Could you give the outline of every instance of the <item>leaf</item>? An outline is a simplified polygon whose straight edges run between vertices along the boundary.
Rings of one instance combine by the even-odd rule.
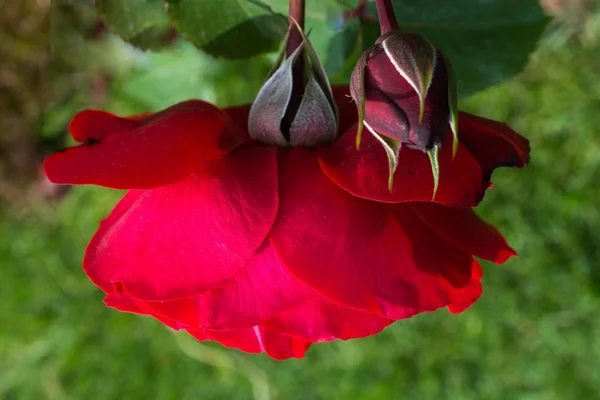
[[[165,9],[164,0],[96,0],[96,6],[99,13],[103,18],[109,28],[123,39],[138,47],[145,49],[155,49],[160,47],[168,38],[168,33],[171,27],[171,23]]]
[[[456,75],[459,95],[465,96],[508,79],[521,71],[528,60],[528,56],[534,49],[549,19],[544,14],[537,0],[491,0],[475,2],[471,0],[421,0],[417,2],[413,0],[392,0],[402,29],[423,35],[435,45],[442,49],[452,63]],[[369,39],[376,40],[376,36]]]
[[[268,4],[255,0],[166,0],[168,5],[168,11],[177,29],[183,36],[197,47],[216,57],[221,57],[231,59],[241,59],[276,50],[280,45],[285,35],[287,28],[287,19],[269,9]]]

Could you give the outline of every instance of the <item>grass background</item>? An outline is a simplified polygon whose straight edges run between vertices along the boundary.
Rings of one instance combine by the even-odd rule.
[[[506,121],[532,141],[532,164],[523,170],[499,170],[494,176],[494,186],[478,211],[502,230],[520,256],[501,266],[485,264],[484,296],[467,312],[455,317],[443,310],[396,323],[377,336],[366,339],[313,345],[305,359],[278,362],[261,355],[248,355],[210,343],[200,343],[183,334],[175,333],[150,318],[116,312],[103,306],[101,292],[89,282],[80,268],[83,251],[99,220],[108,213],[121,193],[101,188],[77,187],[62,198],[43,198],[30,185],[16,201],[0,201],[0,399],[458,399],[600,399],[600,234],[600,14],[593,13],[571,19],[551,31],[521,76],[463,101],[462,109]],[[217,64],[180,44],[165,54],[139,53],[111,38],[98,46],[97,61],[111,51],[113,73],[100,102],[107,109],[124,113],[160,108],[183,98],[200,97],[223,105],[249,99],[268,66],[268,60],[256,61],[249,69],[238,63]],[[74,96],[69,103],[52,104],[38,128],[40,138],[62,130],[72,111],[91,99]]]

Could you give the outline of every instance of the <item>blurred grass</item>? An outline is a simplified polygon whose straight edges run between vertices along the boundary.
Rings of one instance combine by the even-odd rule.
[[[557,29],[545,42],[520,77],[462,102],[465,110],[506,121],[532,141],[532,164],[523,170],[499,170],[494,176],[494,189],[489,192],[479,212],[498,226],[521,255],[503,266],[485,265],[484,296],[474,307],[457,317],[442,311],[399,322],[373,338],[314,345],[303,360],[281,362],[197,342],[183,334],[175,334],[152,319],[113,311],[102,306],[102,294],[89,282],[80,269],[81,258],[88,239],[121,193],[99,188],[76,188],[62,200],[46,200],[30,192],[19,205],[0,205],[0,397],[4,399],[386,399],[600,399],[600,251],[598,230],[600,225],[600,112],[600,16],[593,14],[575,37],[572,29]],[[126,67],[112,78],[103,104],[106,109],[128,113],[159,108],[186,97],[201,97],[223,105],[249,100],[269,64],[258,59],[249,69],[234,63],[222,67],[185,46],[175,46],[168,54],[139,53],[118,43],[107,44]],[[60,107],[49,114],[60,127]]]

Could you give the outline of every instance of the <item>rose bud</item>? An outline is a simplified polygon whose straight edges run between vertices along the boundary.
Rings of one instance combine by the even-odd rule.
[[[418,35],[397,30],[393,30],[381,36],[374,45],[363,54],[352,73],[351,82],[351,94],[359,110],[359,117],[367,128],[382,144],[386,150],[390,163],[390,186],[393,172],[397,164],[401,145],[405,144],[412,148],[427,152],[430,158],[434,175],[434,196],[438,186],[439,174],[437,159],[438,149],[444,146],[444,140],[449,124],[454,136],[453,155],[457,148],[457,105],[456,84],[450,63],[443,53],[424,38]],[[360,142],[360,128],[357,137],[357,146]]]
[[[338,128],[337,111],[332,92],[326,73],[312,45],[299,26],[291,26],[298,29],[302,38],[300,45],[286,58],[286,49],[290,35],[289,31],[282,50],[271,72],[252,105],[249,116],[248,127],[250,136],[255,139],[285,147],[294,146],[310,146],[329,143],[335,139]]]

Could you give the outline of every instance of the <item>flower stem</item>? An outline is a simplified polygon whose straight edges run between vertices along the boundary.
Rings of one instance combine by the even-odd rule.
[[[290,0],[289,5],[289,17],[288,15],[289,23],[290,35],[287,46],[287,56],[289,57],[296,49],[302,42],[302,36],[299,31],[297,26],[304,30],[305,10],[305,0]]]
[[[391,0],[376,0],[376,4],[378,13],[381,32],[382,35],[394,30],[398,30],[399,28],[396,18]]]
[[[289,132],[294,119],[300,106],[304,92],[304,54],[299,54],[294,65],[292,70],[293,82],[291,98],[281,123],[281,130],[284,136],[289,139]],[[287,56],[290,57],[297,48],[302,45],[303,39],[299,29],[304,29],[305,11],[305,0],[290,0],[289,5],[289,12],[288,21],[289,36],[286,51]]]

